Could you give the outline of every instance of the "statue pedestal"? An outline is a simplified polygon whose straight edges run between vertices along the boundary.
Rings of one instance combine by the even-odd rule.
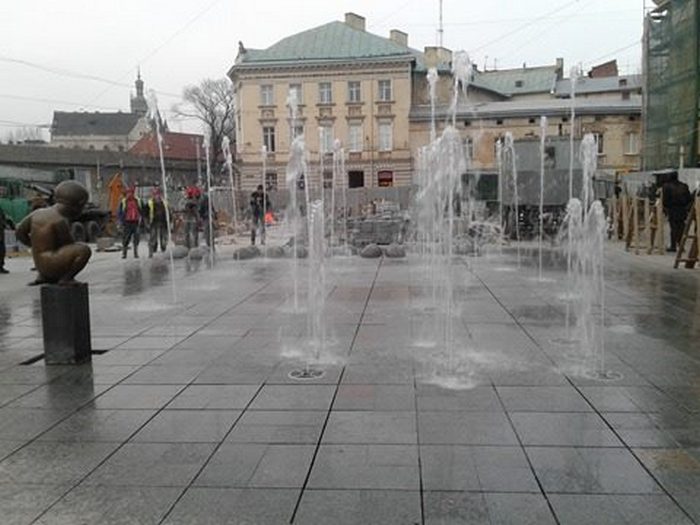
[[[91,361],[91,340],[89,306],[88,286],[85,282],[68,286],[52,285],[42,285],[41,290],[41,302],[45,364],[74,364],[87,362]]]

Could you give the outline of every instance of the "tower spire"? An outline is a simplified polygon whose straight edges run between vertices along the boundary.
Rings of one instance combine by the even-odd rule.
[[[144,83],[141,77],[140,65],[137,70],[137,78],[135,81],[136,95],[131,97],[131,112],[144,115],[148,112],[148,108],[146,99],[144,95]]]

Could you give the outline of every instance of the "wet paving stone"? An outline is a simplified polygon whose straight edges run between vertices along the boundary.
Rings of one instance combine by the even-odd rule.
[[[101,351],[89,365],[48,367],[41,360],[27,367],[17,364],[41,351],[38,292],[21,283],[0,296],[0,518],[3,524],[249,524],[365,524],[620,524],[631,525],[700,523],[700,414],[697,381],[700,376],[700,354],[694,342],[700,282],[694,274],[674,272],[620,251],[607,254],[606,366],[622,377],[596,380],[576,345],[564,345],[566,306],[565,259],[546,269],[553,282],[537,283],[529,263],[517,269],[515,251],[505,246],[503,252],[466,259],[455,268],[453,346],[447,351],[436,338],[429,268],[412,254],[402,264],[340,257],[327,267],[326,343],[318,364],[325,375],[303,382],[288,374],[312,361],[305,311],[294,312],[288,261],[238,263],[222,259],[214,269],[176,266],[177,305],[156,261],[122,262],[102,253],[85,271],[90,284],[93,345]]]
[[[526,447],[526,452],[544,490],[548,493],[596,493],[613,494],[618,493],[637,494],[656,493],[661,492],[661,488],[636,460],[627,449],[606,448]]]

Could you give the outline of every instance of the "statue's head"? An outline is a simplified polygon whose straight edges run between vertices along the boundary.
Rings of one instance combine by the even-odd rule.
[[[60,206],[62,214],[72,219],[77,219],[82,212],[83,208],[88,201],[89,195],[86,189],[80,183],[70,180],[62,182],[56,186],[54,194],[55,202]]]

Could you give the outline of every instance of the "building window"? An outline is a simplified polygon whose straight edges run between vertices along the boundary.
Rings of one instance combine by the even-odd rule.
[[[597,146],[597,151],[598,155],[603,155],[604,153],[604,137],[602,133],[593,133]]]
[[[348,102],[354,103],[361,102],[361,83],[358,81],[348,81]]]
[[[622,92],[622,100],[630,100],[630,93],[629,91],[626,91]]]
[[[379,151],[391,151],[393,148],[393,127],[391,123],[379,123]]]
[[[503,125],[503,120],[501,119],[497,119],[496,122],[497,125]]]
[[[348,171],[348,187],[353,188],[364,187],[364,171]]]
[[[295,100],[297,105],[302,104],[302,84],[289,84],[289,97],[290,101]]]
[[[290,142],[304,134],[304,129],[303,125],[296,125],[292,127],[290,127]]]
[[[474,157],[474,142],[472,138],[471,137],[468,137],[464,138],[463,143],[465,147],[465,151],[467,155],[469,160],[473,159]]]
[[[625,134],[625,146],[624,150],[626,155],[635,155],[639,153],[639,134],[632,132]]]
[[[276,172],[267,172],[265,175],[266,191],[274,191],[278,189],[278,178]]]
[[[393,171],[378,171],[378,187],[393,187]]]
[[[328,104],[332,103],[332,88],[330,82],[320,82],[319,85],[319,103],[324,104]]]
[[[333,128],[330,126],[322,126],[319,128],[320,132],[320,152],[325,154],[326,153],[331,153],[333,150],[333,143],[334,139],[333,134]]]
[[[522,80],[516,80],[515,82],[515,86],[516,88],[520,88],[523,87],[524,83]]]
[[[274,105],[273,86],[268,84],[268,85],[260,85],[261,101],[261,105],[265,106],[269,106]]]
[[[363,152],[363,129],[361,125],[354,124],[349,126],[349,152]]]
[[[263,129],[263,144],[266,148],[269,153],[275,152],[275,128],[271,126],[264,126]]]
[[[329,189],[333,188],[333,172],[329,170],[325,170],[323,173],[323,188],[325,189]]]
[[[391,80],[379,80],[378,82],[379,100],[384,102],[392,100]]]

